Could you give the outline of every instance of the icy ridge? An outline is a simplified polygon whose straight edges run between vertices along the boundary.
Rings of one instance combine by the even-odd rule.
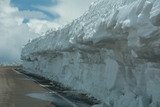
[[[41,37],[34,40],[26,45],[22,52],[22,55],[35,53],[47,51],[58,52],[65,51],[69,51],[80,48],[84,49],[88,47],[89,46],[94,46],[99,42],[102,40],[116,38],[114,39],[122,38],[126,39],[128,35],[127,33],[132,31],[129,30],[136,28],[138,29],[139,34],[136,35],[138,35],[145,36],[150,34],[148,34],[143,33],[146,31],[140,32],[142,30],[147,30],[153,27],[152,29],[158,28],[159,24],[159,5],[152,8],[153,3],[148,4],[145,4],[145,0],[133,2],[133,3],[129,0],[131,3],[125,5],[121,7],[120,6],[126,3],[127,0],[118,0],[102,1],[102,0],[98,2],[100,3],[93,3],[88,12],[78,19],[74,21],[70,24],[65,26],[65,27],[56,31],[51,32],[44,37]],[[147,12],[142,16],[142,12],[143,5],[148,5],[146,6],[151,6],[146,9]],[[146,29],[141,26],[141,25],[135,25],[138,23],[142,23],[143,24],[144,22],[148,23],[148,25]],[[155,28],[153,24],[149,21],[150,19],[153,23],[154,24],[158,24]],[[140,29],[137,27],[142,27],[142,29]],[[152,30],[147,33],[152,32],[154,32]],[[144,16],[147,15],[149,16]],[[148,17],[151,16],[150,18]]]
[[[32,41],[25,46],[22,51],[22,57],[24,69],[36,74],[41,75],[52,80],[58,81],[77,90],[89,93],[97,98],[101,99],[104,104],[110,107],[159,107],[160,105],[160,41],[160,0],[99,0],[91,5],[88,11],[81,17],[75,20],[63,28],[56,31],[52,31],[43,36]]]

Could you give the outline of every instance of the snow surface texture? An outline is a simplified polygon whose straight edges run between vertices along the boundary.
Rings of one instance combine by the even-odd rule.
[[[21,59],[22,57],[24,69],[28,71],[62,83],[79,91],[86,92],[99,99],[108,107],[160,107],[160,0],[99,0],[91,5],[88,11],[81,17],[75,20],[63,28],[56,31],[49,31],[46,35],[36,39],[27,44],[23,49]]]

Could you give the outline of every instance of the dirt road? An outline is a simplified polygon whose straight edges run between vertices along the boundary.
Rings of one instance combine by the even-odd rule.
[[[39,99],[30,97],[29,95],[36,95],[32,93],[48,93],[48,90],[47,90],[43,88],[39,85],[34,82],[30,79],[28,78],[24,75],[15,71],[11,68],[0,68],[0,107],[55,107],[52,103],[52,102],[48,100],[47,99],[46,101],[42,99],[44,98]],[[41,94],[40,98],[41,96],[43,97]]]

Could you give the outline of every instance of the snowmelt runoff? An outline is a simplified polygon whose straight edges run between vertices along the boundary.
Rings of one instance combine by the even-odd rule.
[[[160,0],[100,0],[93,3],[85,14],[63,28],[56,31],[49,31],[46,35],[33,40],[22,49],[21,59],[23,60],[23,68],[28,72],[43,76],[51,80],[57,81],[78,91],[85,92],[101,100],[103,107],[160,107]]]

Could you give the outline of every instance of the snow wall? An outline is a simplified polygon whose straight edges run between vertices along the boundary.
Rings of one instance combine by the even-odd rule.
[[[57,81],[76,90],[88,93],[99,99],[109,107],[160,107],[160,0],[99,0],[91,5],[88,11],[82,16],[63,28],[56,31],[49,31],[46,35],[33,40],[22,49],[21,59],[23,60],[23,66],[26,71],[43,76],[51,80]]]

